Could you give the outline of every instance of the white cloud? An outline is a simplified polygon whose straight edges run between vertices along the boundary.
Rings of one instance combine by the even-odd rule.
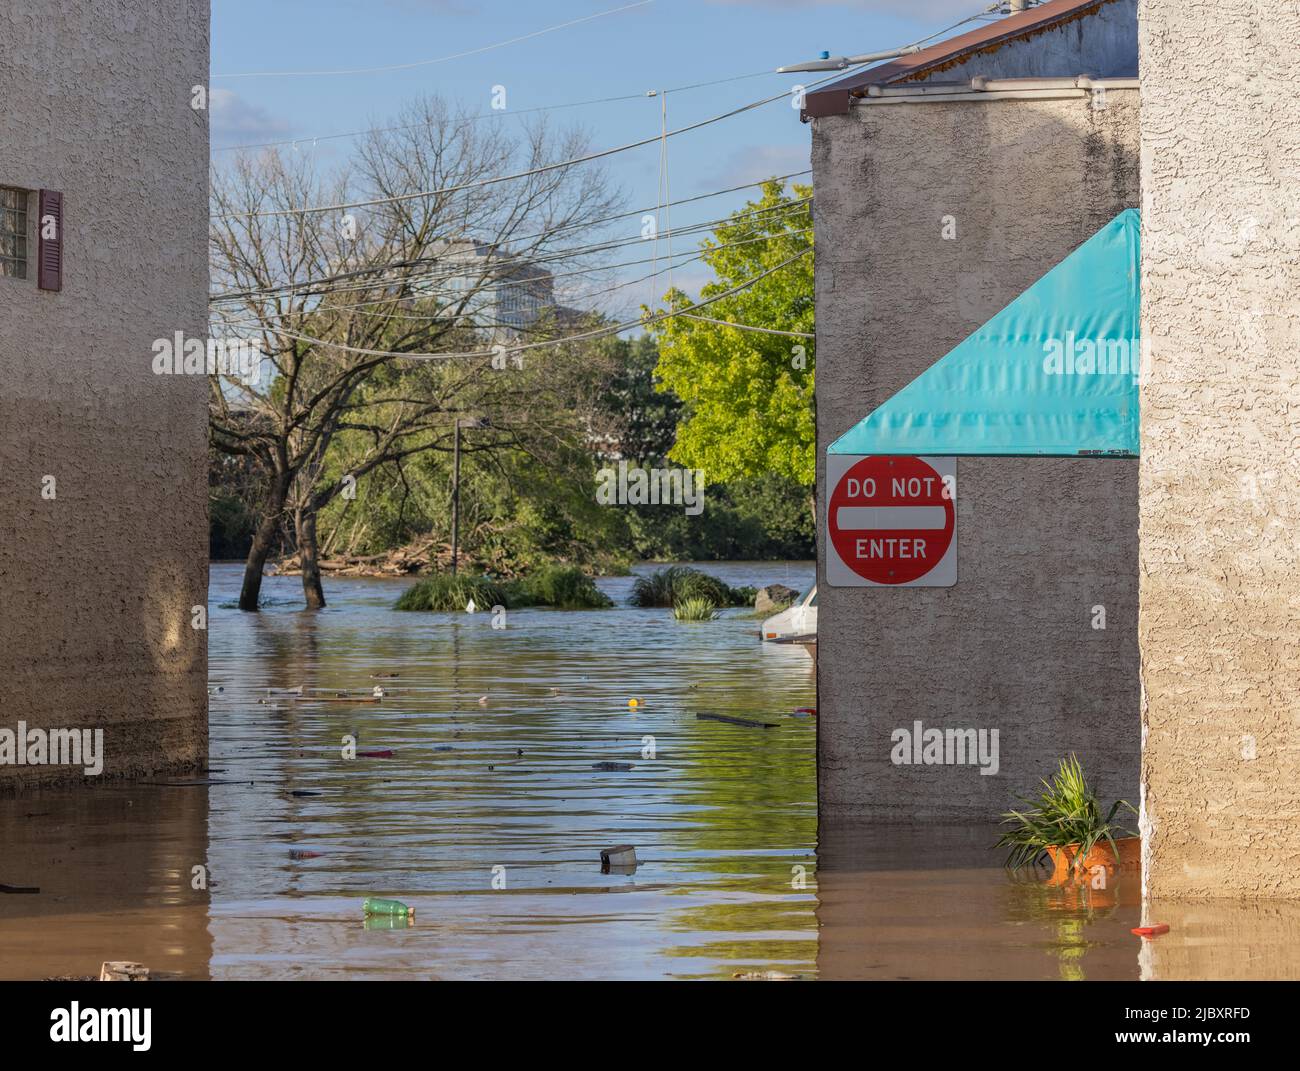
[[[279,140],[289,137],[292,132],[291,124],[268,114],[264,108],[249,103],[232,90],[214,87],[209,96],[209,105],[211,121],[211,138],[214,145],[229,145]]]

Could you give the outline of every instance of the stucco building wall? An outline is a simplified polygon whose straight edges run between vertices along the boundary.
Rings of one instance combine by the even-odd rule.
[[[949,589],[855,589],[826,587],[824,559],[819,569],[819,796],[823,815],[860,815],[883,821],[993,819],[1073,750],[1106,795],[1137,799],[1140,742],[1137,649],[1137,465],[1131,460],[961,458],[958,464],[958,582]],[[1138,94],[1135,88],[1110,88],[1102,109],[1084,92],[1045,98],[857,105],[848,115],[814,119],[813,156],[816,208],[818,499],[825,513],[825,447],[950,350],[1125,208],[1138,205]],[[975,766],[895,766],[890,762],[891,732],[920,719],[926,727],[999,729],[1001,772],[983,777]],[[1093,629],[1093,606],[1105,606],[1106,629]],[[944,216],[955,220],[957,239],[942,238]]]
[[[208,114],[191,108],[191,86],[208,84],[208,4],[205,0],[119,0],[109,5],[54,3],[0,7],[0,185],[64,193],[62,292],[38,290],[36,274],[37,195],[30,196],[28,278],[0,277],[0,727],[103,728],[107,775],[142,773],[199,762],[207,753],[206,633],[191,628],[191,607],[206,605],[206,383],[204,376],[155,376],[151,369],[154,339],[206,335]],[[82,777],[81,768],[0,765],[0,788]]]
[[[1142,651],[1146,881],[1152,896],[1300,896],[1300,465],[1300,70],[1293,55],[1300,38],[1300,11],[1293,5],[1234,0],[1211,4],[1174,0],[1144,0],[1142,7],[1143,336],[1150,349],[1151,375],[1142,385],[1140,642]]]

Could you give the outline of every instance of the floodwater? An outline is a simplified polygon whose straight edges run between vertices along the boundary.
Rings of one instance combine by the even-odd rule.
[[[600,580],[619,608],[600,612],[513,611],[497,629],[490,614],[397,614],[390,607],[409,581],[327,580],[328,610],[303,613],[297,578],[267,578],[262,614],[235,611],[240,568],[212,566],[210,632],[211,740],[210,771],[171,785],[113,784],[0,798],[0,883],[40,886],[39,895],[0,895],[0,979],[90,975],[108,958],[142,961],[158,976],[191,979],[395,978],[730,978],[741,975],[841,978],[1300,978],[1300,905],[1148,905],[1145,920],[1171,923],[1170,935],[1146,942],[1128,932],[1144,918],[1133,878],[1100,890],[1010,878],[988,847],[997,832],[984,828],[913,830],[816,823],[815,719],[793,713],[816,704],[811,662],[801,649],[759,643],[756,620],[736,610],[711,623],[677,623],[668,611],[627,608],[631,577]],[[707,565],[730,584],[810,584],[812,563]],[[390,692],[378,705],[266,696],[266,688],[366,692],[381,673]],[[411,925],[363,922],[365,896],[396,897],[416,909]],[[632,843],[641,863],[632,871],[601,873],[600,849]],[[767,721],[776,728],[752,728],[696,718],[703,712]],[[362,752],[392,750],[392,757],[342,757],[348,735]],[[631,770],[596,770],[595,763],[631,764]]]

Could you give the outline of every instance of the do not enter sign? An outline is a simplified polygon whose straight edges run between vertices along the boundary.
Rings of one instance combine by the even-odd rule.
[[[953,586],[956,582],[956,458],[828,455],[828,540],[827,581],[832,586]]]

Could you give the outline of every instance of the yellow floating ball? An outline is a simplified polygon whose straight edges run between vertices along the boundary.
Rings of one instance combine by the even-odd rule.
[[[637,708],[640,704],[640,699],[633,698],[628,700],[628,706],[633,709]]]

